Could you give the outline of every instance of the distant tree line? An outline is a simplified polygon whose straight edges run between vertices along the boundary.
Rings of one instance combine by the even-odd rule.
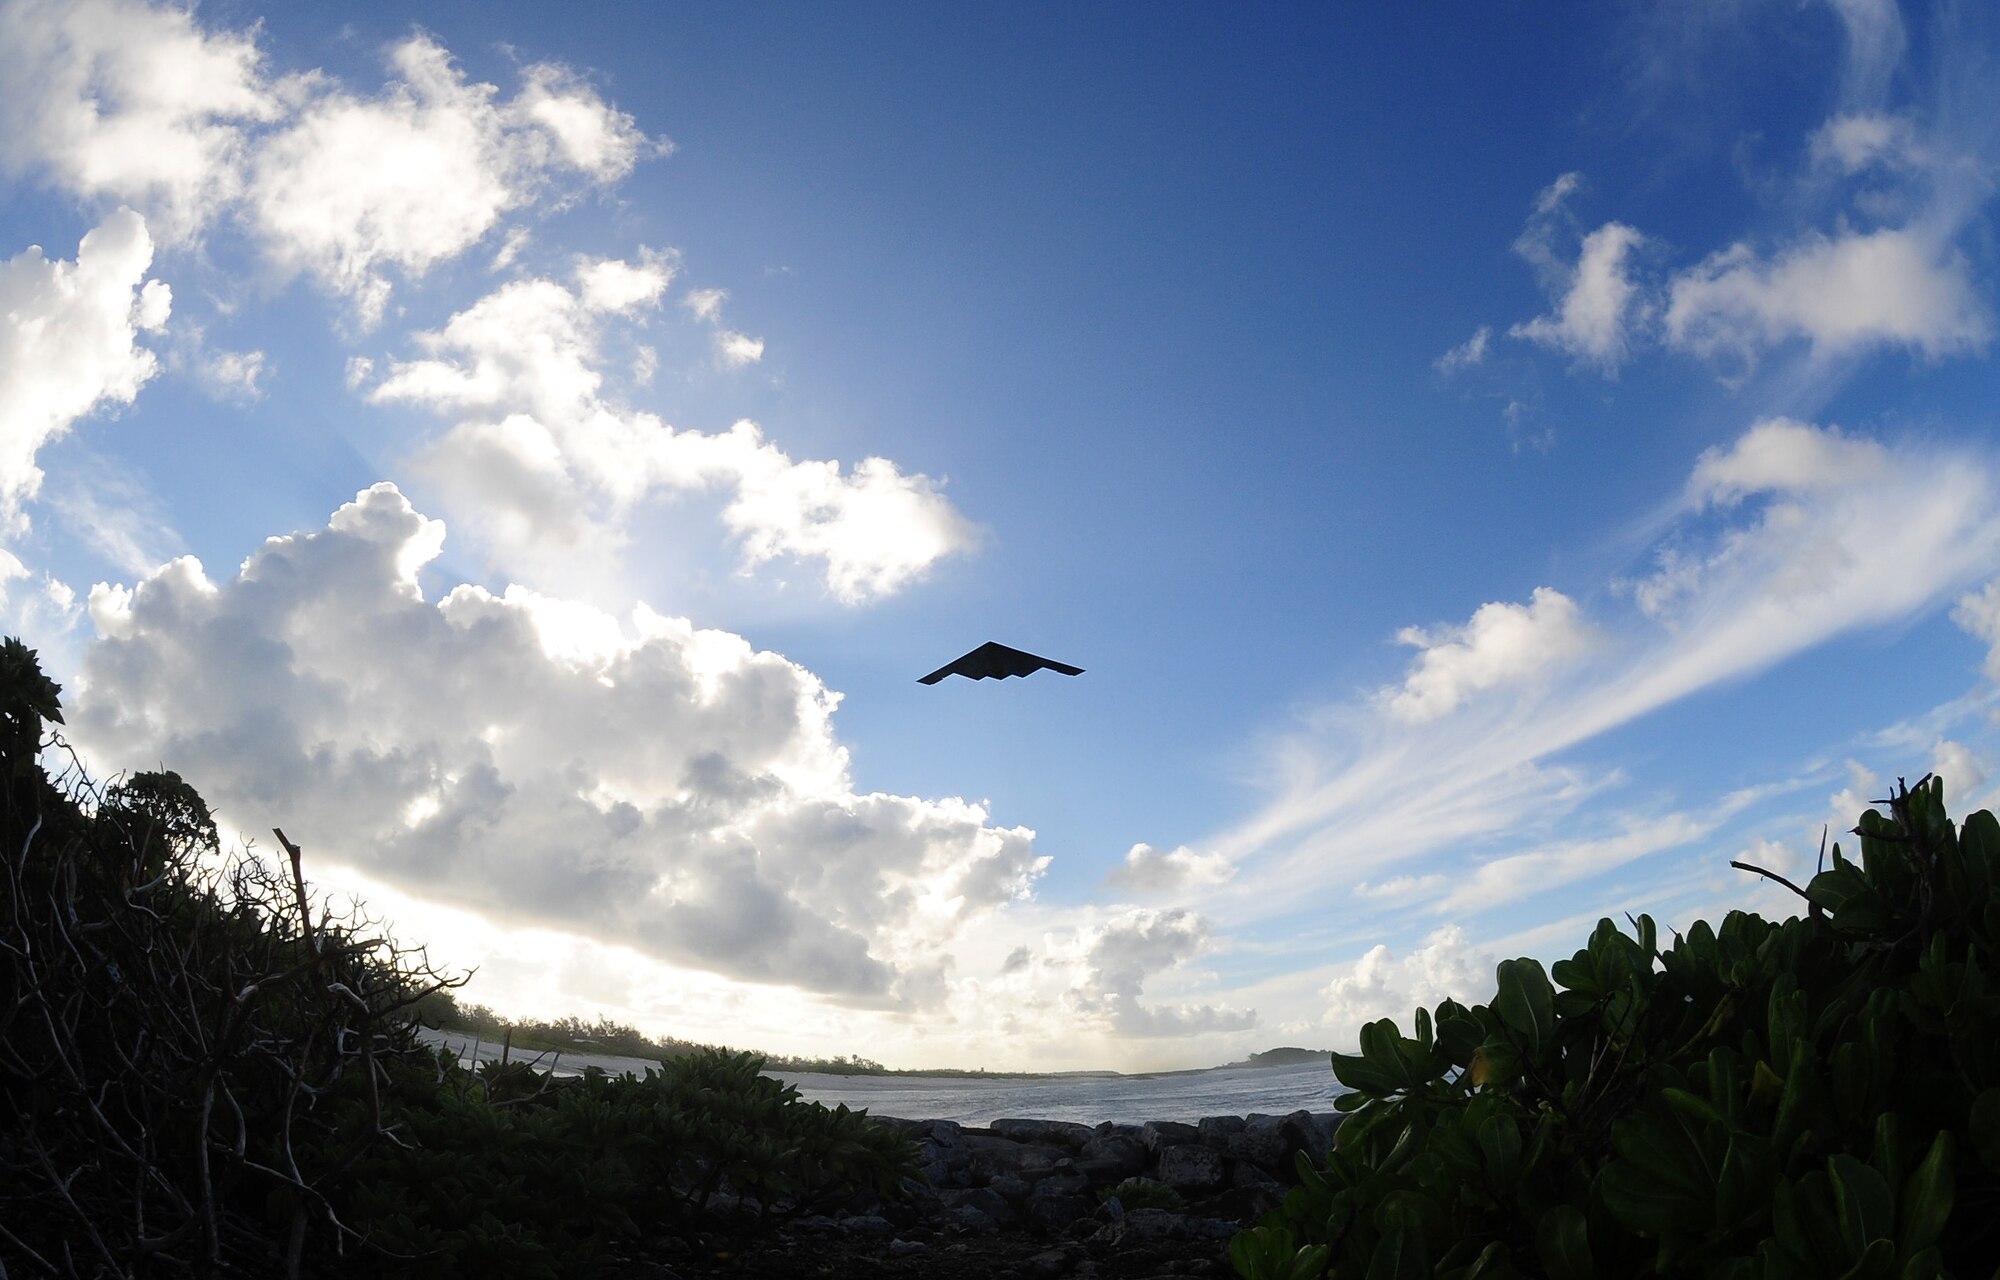
[[[441,988],[428,994],[416,1006],[417,1019],[425,1025],[494,1041],[504,1040],[527,1052],[572,1052],[667,1060],[702,1052],[729,1051],[726,1047],[667,1036],[650,1036],[638,1028],[600,1016],[592,1022],[572,1015],[552,1019],[508,1018],[481,1004],[460,1001],[451,990]],[[888,1074],[882,1063],[856,1055],[817,1057],[757,1054],[771,1071],[837,1074]]]
[[[282,857],[223,851],[209,807],[183,778],[163,770],[94,783],[58,736],[60,690],[23,643],[0,640],[0,1276],[390,1279],[484,1275],[540,1280],[617,1274],[640,1250],[719,1229],[760,1232],[788,1219],[896,1198],[915,1169],[913,1144],[858,1112],[806,1102],[757,1057],[650,1039],[610,1022],[521,1023],[521,1029],[616,1052],[676,1048],[645,1074],[558,1079],[527,1061],[466,1066],[417,1037],[419,1010],[489,1028],[508,1025],[477,1005],[460,1011],[448,977],[354,910],[342,915],[308,886],[297,845],[277,834]]]

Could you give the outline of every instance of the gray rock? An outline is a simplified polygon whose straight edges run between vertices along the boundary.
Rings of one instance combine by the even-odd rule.
[[[1183,1216],[1158,1209],[1136,1209],[1128,1212],[1119,1225],[1121,1238],[1148,1242],[1184,1238]]]
[[[925,1252],[928,1247],[924,1242],[899,1238],[891,1240],[888,1249],[889,1257],[906,1257]]]
[[[990,1128],[993,1133],[1017,1142],[1064,1147],[1073,1152],[1095,1135],[1090,1126],[1072,1122],[1030,1119],[1000,1119],[992,1122]]]
[[[960,1209],[973,1209],[997,1227],[1012,1225],[1019,1220],[1018,1210],[1006,1198],[989,1187],[942,1192],[939,1199],[946,1207],[947,1215],[955,1214]]]
[[[1191,1240],[1224,1241],[1231,1239],[1243,1229],[1239,1224],[1230,1220],[1190,1216],[1183,1216],[1181,1222],[1182,1238]]]
[[[1144,1126],[1136,1124],[1111,1122],[1107,1121],[1100,1123],[1094,1127],[1094,1133],[1100,1137],[1114,1135],[1138,1138]]]
[[[1043,1195],[1039,1194],[1028,1199],[1025,1210],[1028,1223],[1043,1231],[1054,1233],[1066,1228],[1072,1223],[1090,1216],[1095,1206],[1087,1196],[1072,1194]]]
[[[840,1220],[840,1227],[846,1234],[873,1238],[887,1237],[895,1234],[896,1228],[889,1220],[879,1215],[858,1215]]]
[[[986,1187],[991,1191],[1010,1201],[1022,1201],[1032,1193],[1033,1185],[1028,1180],[1010,1175],[1001,1175],[990,1180]]]
[[[1249,1186],[1233,1186],[1190,1205],[1188,1212],[1192,1215],[1213,1219],[1226,1219],[1241,1225],[1249,1225],[1275,1208],[1280,1199],[1279,1191],[1268,1188]]]
[[[641,1260],[629,1263],[614,1273],[614,1280],[681,1280],[681,1273],[666,1265],[655,1261]]]
[[[1100,1186],[1114,1184],[1145,1167],[1143,1159],[1136,1167],[1123,1160],[1078,1160],[1074,1166],[1075,1172],[1081,1174],[1094,1184]]]
[[[1138,1173],[1148,1164],[1148,1147],[1135,1135],[1110,1133],[1097,1135],[1080,1148],[1080,1166],[1106,1164],[1115,1168],[1117,1177]]]
[[[1246,1122],[1243,1118],[1234,1116],[1212,1116],[1200,1119],[1196,1125],[1199,1138],[1203,1144],[1218,1150],[1224,1149],[1227,1139],[1244,1131]]]
[[[789,1224],[789,1230],[797,1234],[822,1236],[836,1234],[842,1230],[842,1224],[830,1217],[823,1215],[807,1215],[796,1219]]]
[[[1069,1250],[1056,1248],[1031,1256],[1021,1265],[1025,1275],[1052,1278],[1072,1275],[1074,1258]]]
[[[1058,1171],[1036,1183],[1029,1197],[1030,1201],[1056,1195],[1084,1195],[1090,1188],[1090,1180],[1085,1174],[1069,1171]]]
[[[1234,1160],[1252,1163],[1273,1174],[1288,1167],[1294,1145],[1292,1139],[1277,1126],[1255,1130],[1247,1129],[1226,1139],[1222,1149],[1225,1155]]]
[[[947,1228],[961,1234],[982,1235],[997,1233],[1002,1228],[992,1217],[970,1205],[961,1205],[944,1211],[941,1219]]]
[[[1308,1140],[1301,1146],[1319,1162],[1323,1162],[1326,1154],[1334,1148],[1339,1128],[1346,1117],[1342,1112],[1312,1112],[1307,1115]]]
[[[1071,1155],[1066,1148],[1015,1142],[997,1135],[968,1131],[960,1134],[952,1150],[965,1153],[968,1168],[988,1178],[1002,1174],[1023,1175],[1033,1171],[1038,1175],[1054,1167],[1057,1161]]]
[[[1155,1178],[1181,1191],[1202,1191],[1221,1186],[1225,1180],[1226,1170],[1223,1155],[1205,1146],[1184,1145],[1164,1148],[1158,1154]]]
[[[1198,1143],[1200,1134],[1196,1126],[1173,1121],[1151,1121],[1142,1126],[1140,1137],[1143,1144],[1149,1152],[1158,1153],[1161,1149],[1187,1144]]]
[[[1231,1185],[1238,1187],[1257,1188],[1282,1194],[1287,1184],[1249,1161],[1241,1161],[1236,1164],[1231,1175]]]
[[[932,1141],[944,1146],[953,1146],[964,1127],[957,1122],[948,1120],[934,1120],[929,1122],[929,1136]]]

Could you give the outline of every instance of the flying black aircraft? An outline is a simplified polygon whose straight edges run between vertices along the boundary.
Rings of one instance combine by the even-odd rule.
[[[1003,678],[1028,675],[1045,668],[1070,676],[1080,675],[1083,669],[1037,656],[993,642],[988,642],[920,679],[920,684],[933,685],[953,673],[972,679]]]

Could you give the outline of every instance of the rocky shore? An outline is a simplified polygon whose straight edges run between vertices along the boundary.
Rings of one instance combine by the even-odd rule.
[[[909,1196],[837,1216],[798,1218],[775,1237],[747,1244],[721,1236],[676,1243],[654,1260],[635,1264],[620,1280],[675,1280],[690,1276],[803,1277],[938,1277],[942,1280],[1032,1280],[1060,1277],[1100,1280],[1227,1276],[1227,1241],[1274,1207],[1295,1179],[1295,1152],[1320,1158],[1332,1144],[1341,1115],[1298,1111],[1285,1115],[1214,1116],[1195,1123],[1084,1124],[1007,1118],[982,1128],[947,1121],[876,1118],[918,1142],[921,1177]]]

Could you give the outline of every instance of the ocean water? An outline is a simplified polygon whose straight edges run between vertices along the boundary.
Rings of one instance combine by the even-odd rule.
[[[980,1127],[998,1118],[1052,1119],[1094,1124],[1102,1122],[1141,1123],[1151,1120],[1195,1121],[1205,1116],[1333,1110],[1333,1099],[1342,1091],[1325,1062],[1289,1066],[1240,1067],[1151,1075],[993,1079],[917,1076],[848,1076],[811,1073],[775,1073],[811,1101],[866,1109],[873,1115],[915,1119],[945,1119]],[[611,1074],[640,1073],[657,1064],[648,1060],[602,1055],[568,1055],[543,1057],[516,1053],[513,1057],[562,1074],[578,1074],[593,1065]],[[454,1033],[419,1031],[420,1037],[431,1044],[448,1045],[467,1062],[498,1059],[502,1047]]]
[[[1155,1119],[1193,1122],[1205,1116],[1333,1110],[1333,1099],[1343,1092],[1325,1062],[1293,1066],[1224,1068],[1149,1076],[1077,1077],[999,1080],[911,1076],[842,1076],[805,1073],[777,1073],[805,1097],[831,1106],[842,1103],[877,1115],[916,1119],[947,1119],[974,1126],[1009,1117],[1073,1121],[1089,1124],[1104,1122],[1139,1123]]]

